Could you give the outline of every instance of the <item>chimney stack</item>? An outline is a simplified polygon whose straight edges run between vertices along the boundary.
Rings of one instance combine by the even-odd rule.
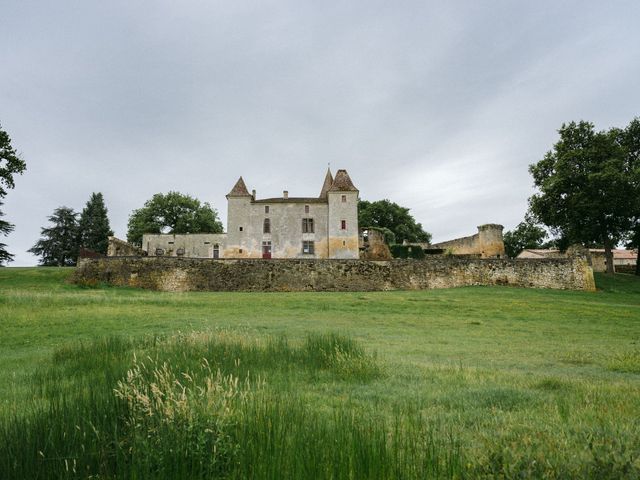
[[[252,191],[252,197],[254,201],[256,198],[256,191],[254,188]]]
[[[288,192],[289,191],[285,190],[283,192],[283,197],[284,199],[288,199]]]

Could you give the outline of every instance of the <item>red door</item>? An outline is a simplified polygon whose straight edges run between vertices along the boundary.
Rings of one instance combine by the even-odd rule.
[[[265,259],[271,259],[271,242],[269,241],[264,241],[262,245],[262,258]]]

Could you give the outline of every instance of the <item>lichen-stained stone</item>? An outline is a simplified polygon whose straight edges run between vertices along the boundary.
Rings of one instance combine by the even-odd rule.
[[[592,269],[582,257],[547,259],[494,259],[443,257],[434,256],[421,260],[398,260],[384,261],[312,259],[243,259],[223,260],[170,257],[112,257],[81,260],[72,278],[73,283],[92,285],[103,283],[167,291],[359,291],[414,290],[479,285],[505,285],[521,287],[595,291]]]

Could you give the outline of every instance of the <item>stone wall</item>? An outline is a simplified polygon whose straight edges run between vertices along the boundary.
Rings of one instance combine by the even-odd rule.
[[[75,283],[91,285],[102,283],[167,291],[369,291],[430,289],[477,285],[508,285],[521,287],[584,290],[595,290],[592,270],[584,258],[527,260],[515,259],[463,259],[452,257],[435,257],[422,260],[397,260],[387,261],[296,259],[262,260],[244,259],[224,260],[166,257],[107,257],[109,258],[81,260],[72,279]]]
[[[505,251],[502,232],[504,226],[496,224],[485,224],[477,227],[479,232],[474,235],[429,245],[429,248],[445,249],[455,255],[476,255],[485,258],[505,258]]]

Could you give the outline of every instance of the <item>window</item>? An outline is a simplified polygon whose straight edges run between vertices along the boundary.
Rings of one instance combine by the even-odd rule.
[[[302,253],[305,254],[314,254],[314,241],[303,241],[302,244]]]
[[[211,243],[209,241],[205,241],[204,243],[205,245],[209,245]]]
[[[168,244],[172,245],[175,243],[173,241],[169,241]]]
[[[264,208],[264,212],[265,214],[269,214],[269,207],[267,204]]]
[[[185,253],[185,249],[183,248],[178,248],[176,251],[176,255],[179,256],[184,256]]]
[[[312,218],[303,218],[302,221],[302,233],[314,233],[314,222]]]
[[[155,253],[156,256],[163,256],[164,254],[164,249],[160,248],[156,248]]]
[[[304,210],[307,215],[309,212],[309,205],[305,205]]]
[[[243,231],[243,227],[241,225],[239,228],[240,233],[241,232]]]
[[[219,246],[218,244],[214,244],[213,249],[213,258],[217,259],[218,257],[219,259]]]
[[[342,203],[346,203],[347,201],[347,197],[346,195],[342,195],[341,198]]]
[[[241,254],[243,253],[243,249],[241,247],[239,250],[240,255]]]
[[[263,233],[268,234],[270,233],[270,220],[269,218],[265,218],[263,224]]]
[[[346,230],[346,220],[341,220],[341,230]]]

